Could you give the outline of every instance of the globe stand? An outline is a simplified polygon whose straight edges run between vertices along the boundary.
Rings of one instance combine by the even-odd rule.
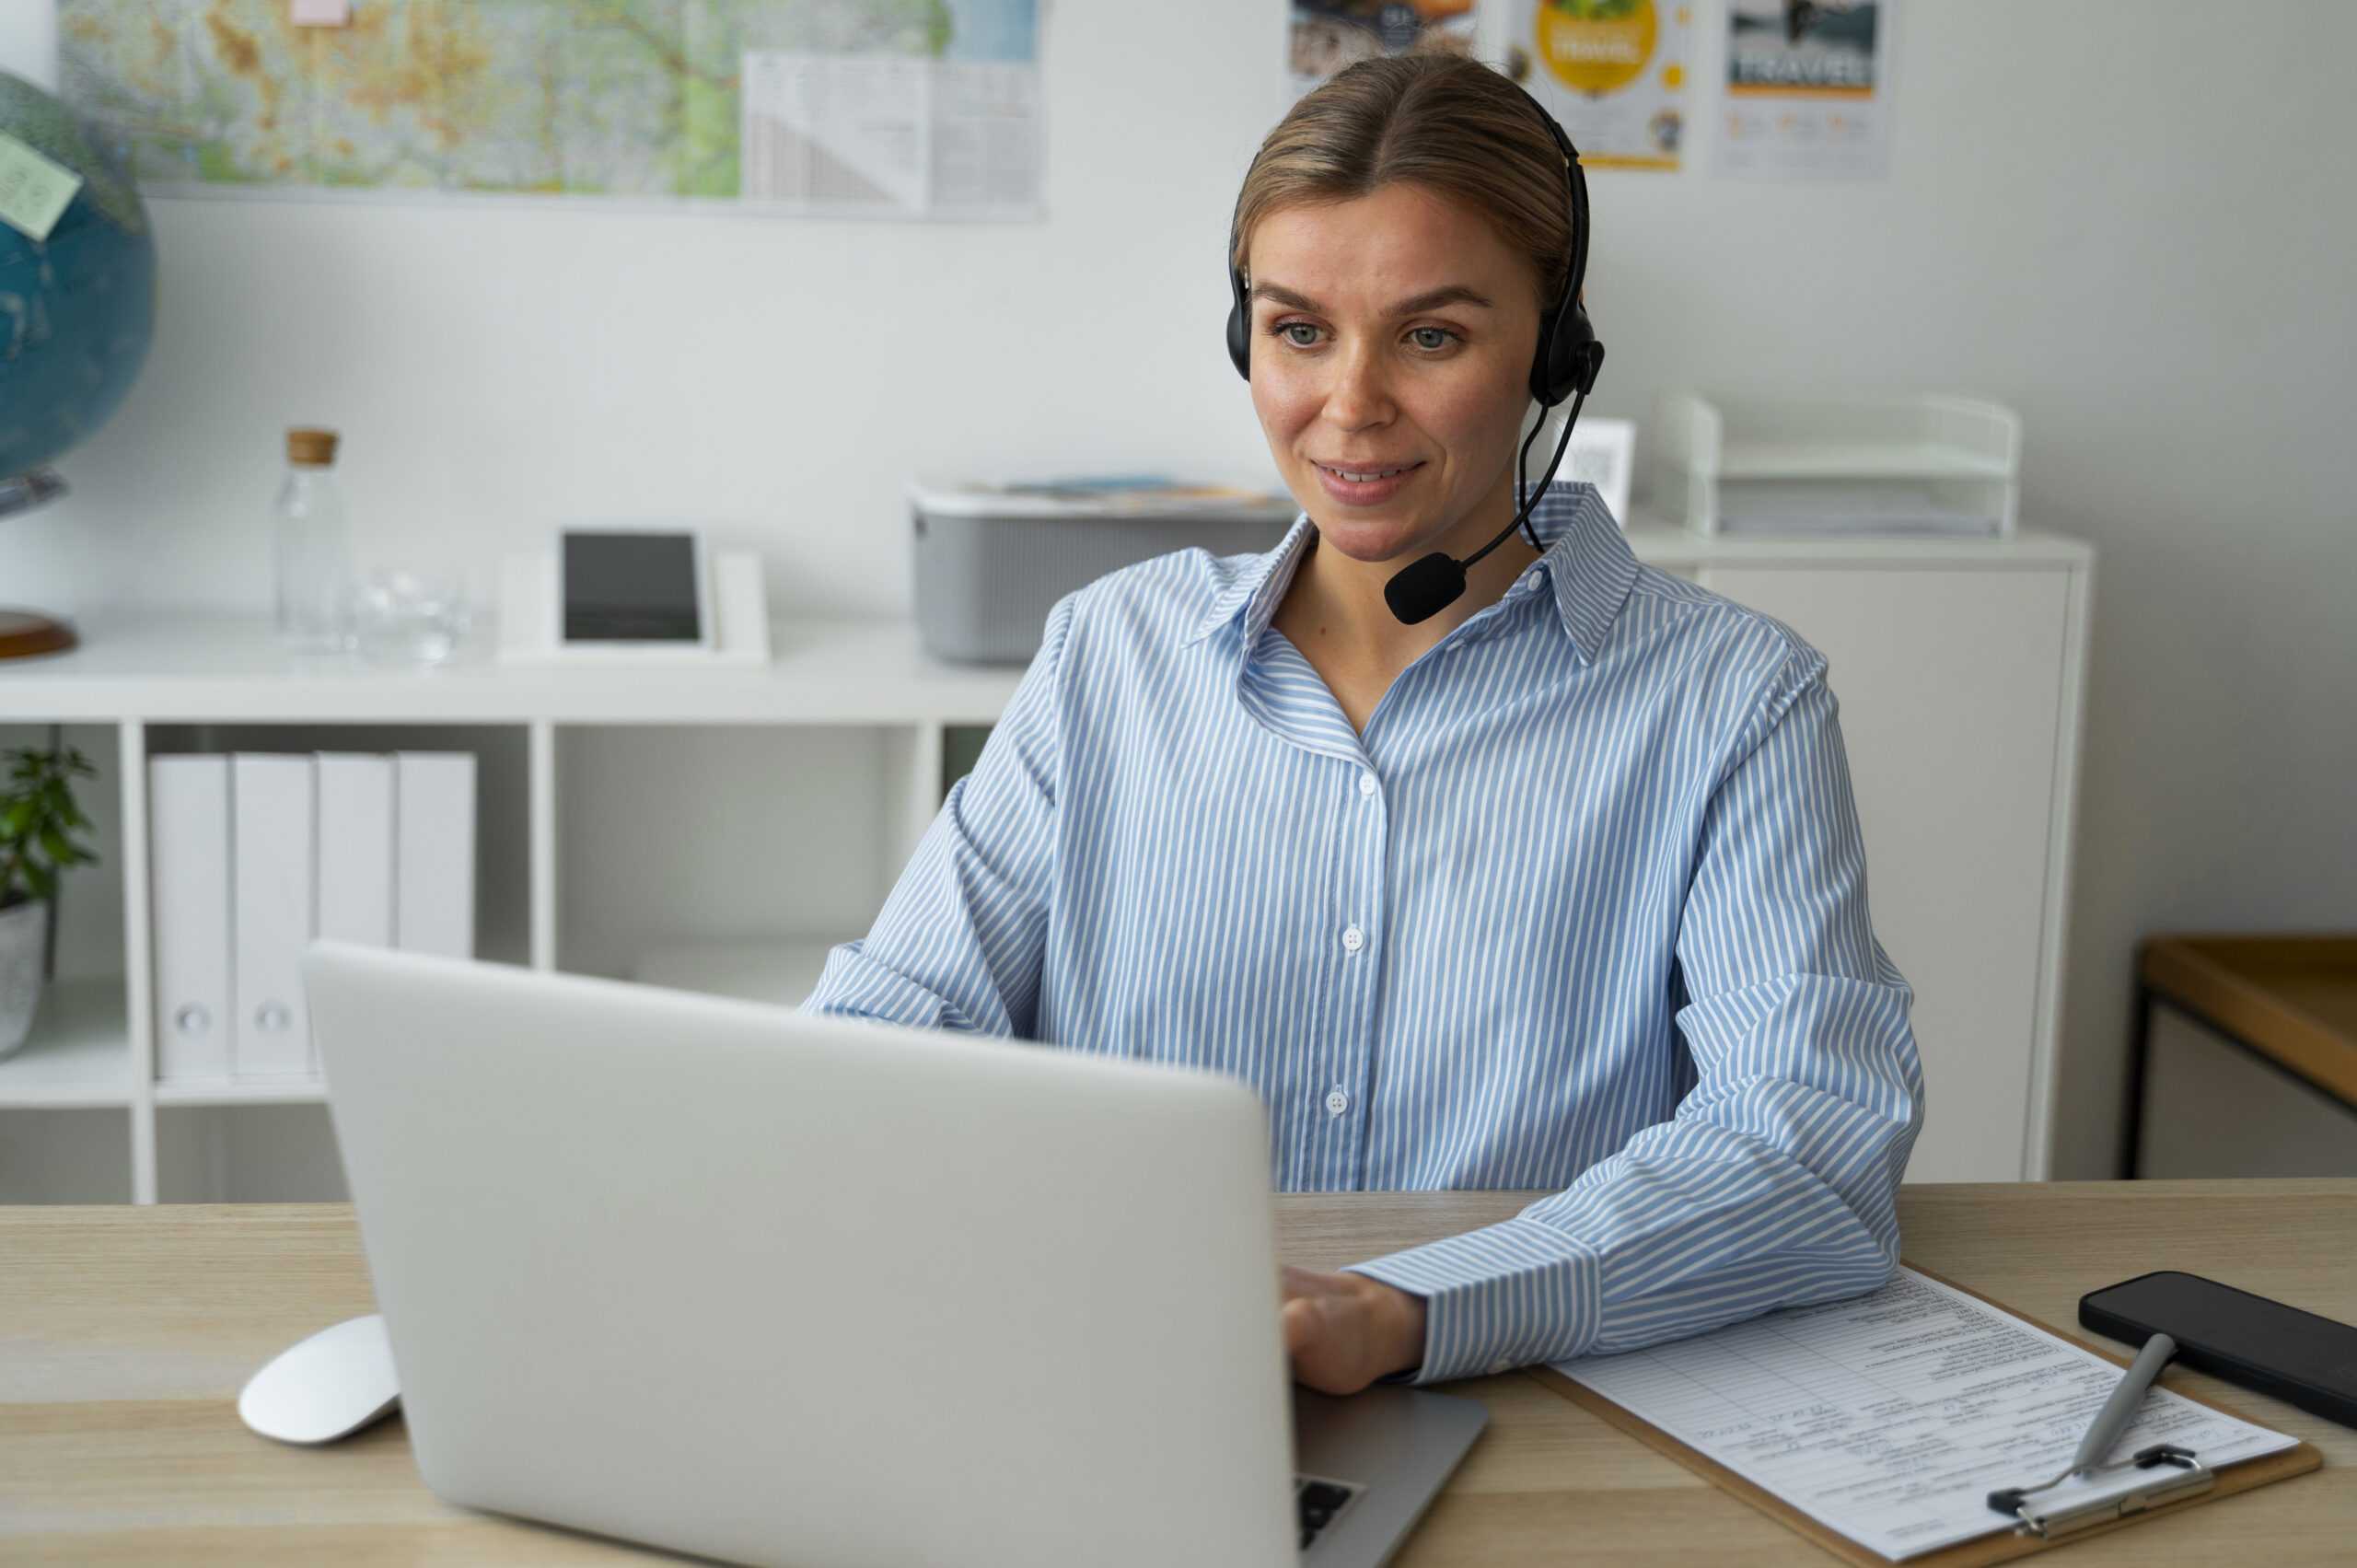
[[[0,609],[0,661],[64,652],[77,645],[77,637],[69,624],[33,611]]]
[[[0,609],[0,661],[64,652],[78,645],[72,626],[34,610]],[[66,486],[52,470],[37,469],[24,474],[0,479],[0,517],[33,508],[64,493]]]

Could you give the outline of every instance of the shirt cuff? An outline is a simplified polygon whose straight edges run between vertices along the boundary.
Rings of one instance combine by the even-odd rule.
[[[830,950],[819,982],[796,1009],[806,1015],[845,1016],[921,1029],[959,1027],[942,1000],[865,953],[865,937],[834,947]]]
[[[1347,1270],[1425,1298],[1427,1329],[1422,1365],[1400,1379],[1421,1385],[1459,1377],[1502,1373],[1521,1365],[1571,1359],[1585,1353],[1599,1332],[1599,1256],[1591,1246],[1550,1225],[1519,1217],[1354,1265]]]

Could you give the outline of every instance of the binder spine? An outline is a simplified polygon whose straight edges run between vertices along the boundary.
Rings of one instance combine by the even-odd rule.
[[[232,806],[236,851],[234,886],[236,951],[233,981],[238,1023],[233,1067],[236,1076],[287,1077],[306,1074],[312,1061],[299,965],[300,953],[314,933],[315,769],[311,756],[240,754],[232,757]]]
[[[395,879],[395,945],[401,949],[453,958],[473,958],[476,758],[471,752],[402,752],[395,754],[396,869]]]
[[[159,1081],[226,1078],[232,1067],[236,1023],[231,992],[232,859],[229,770],[226,756],[161,756],[149,760],[150,867],[153,1029]]]
[[[318,798],[317,932],[319,937],[387,948],[393,944],[394,820],[394,763],[389,756],[323,752],[316,757]],[[315,1040],[308,1057],[310,1071],[319,1071]]]

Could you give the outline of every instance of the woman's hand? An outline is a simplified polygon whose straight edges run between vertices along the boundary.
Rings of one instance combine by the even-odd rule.
[[[1424,1353],[1426,1310],[1423,1299],[1363,1275],[1284,1266],[1281,1269],[1283,1332],[1295,1380],[1316,1390],[1339,1396],[1355,1393],[1384,1376],[1420,1366]]]

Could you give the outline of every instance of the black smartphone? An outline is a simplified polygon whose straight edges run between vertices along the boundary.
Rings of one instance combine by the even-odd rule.
[[[2357,1328],[2197,1275],[2159,1270],[2081,1296],[2079,1323],[2109,1337],[2140,1346],[2154,1333],[2166,1333],[2177,1343],[2177,1362],[2357,1428]]]

